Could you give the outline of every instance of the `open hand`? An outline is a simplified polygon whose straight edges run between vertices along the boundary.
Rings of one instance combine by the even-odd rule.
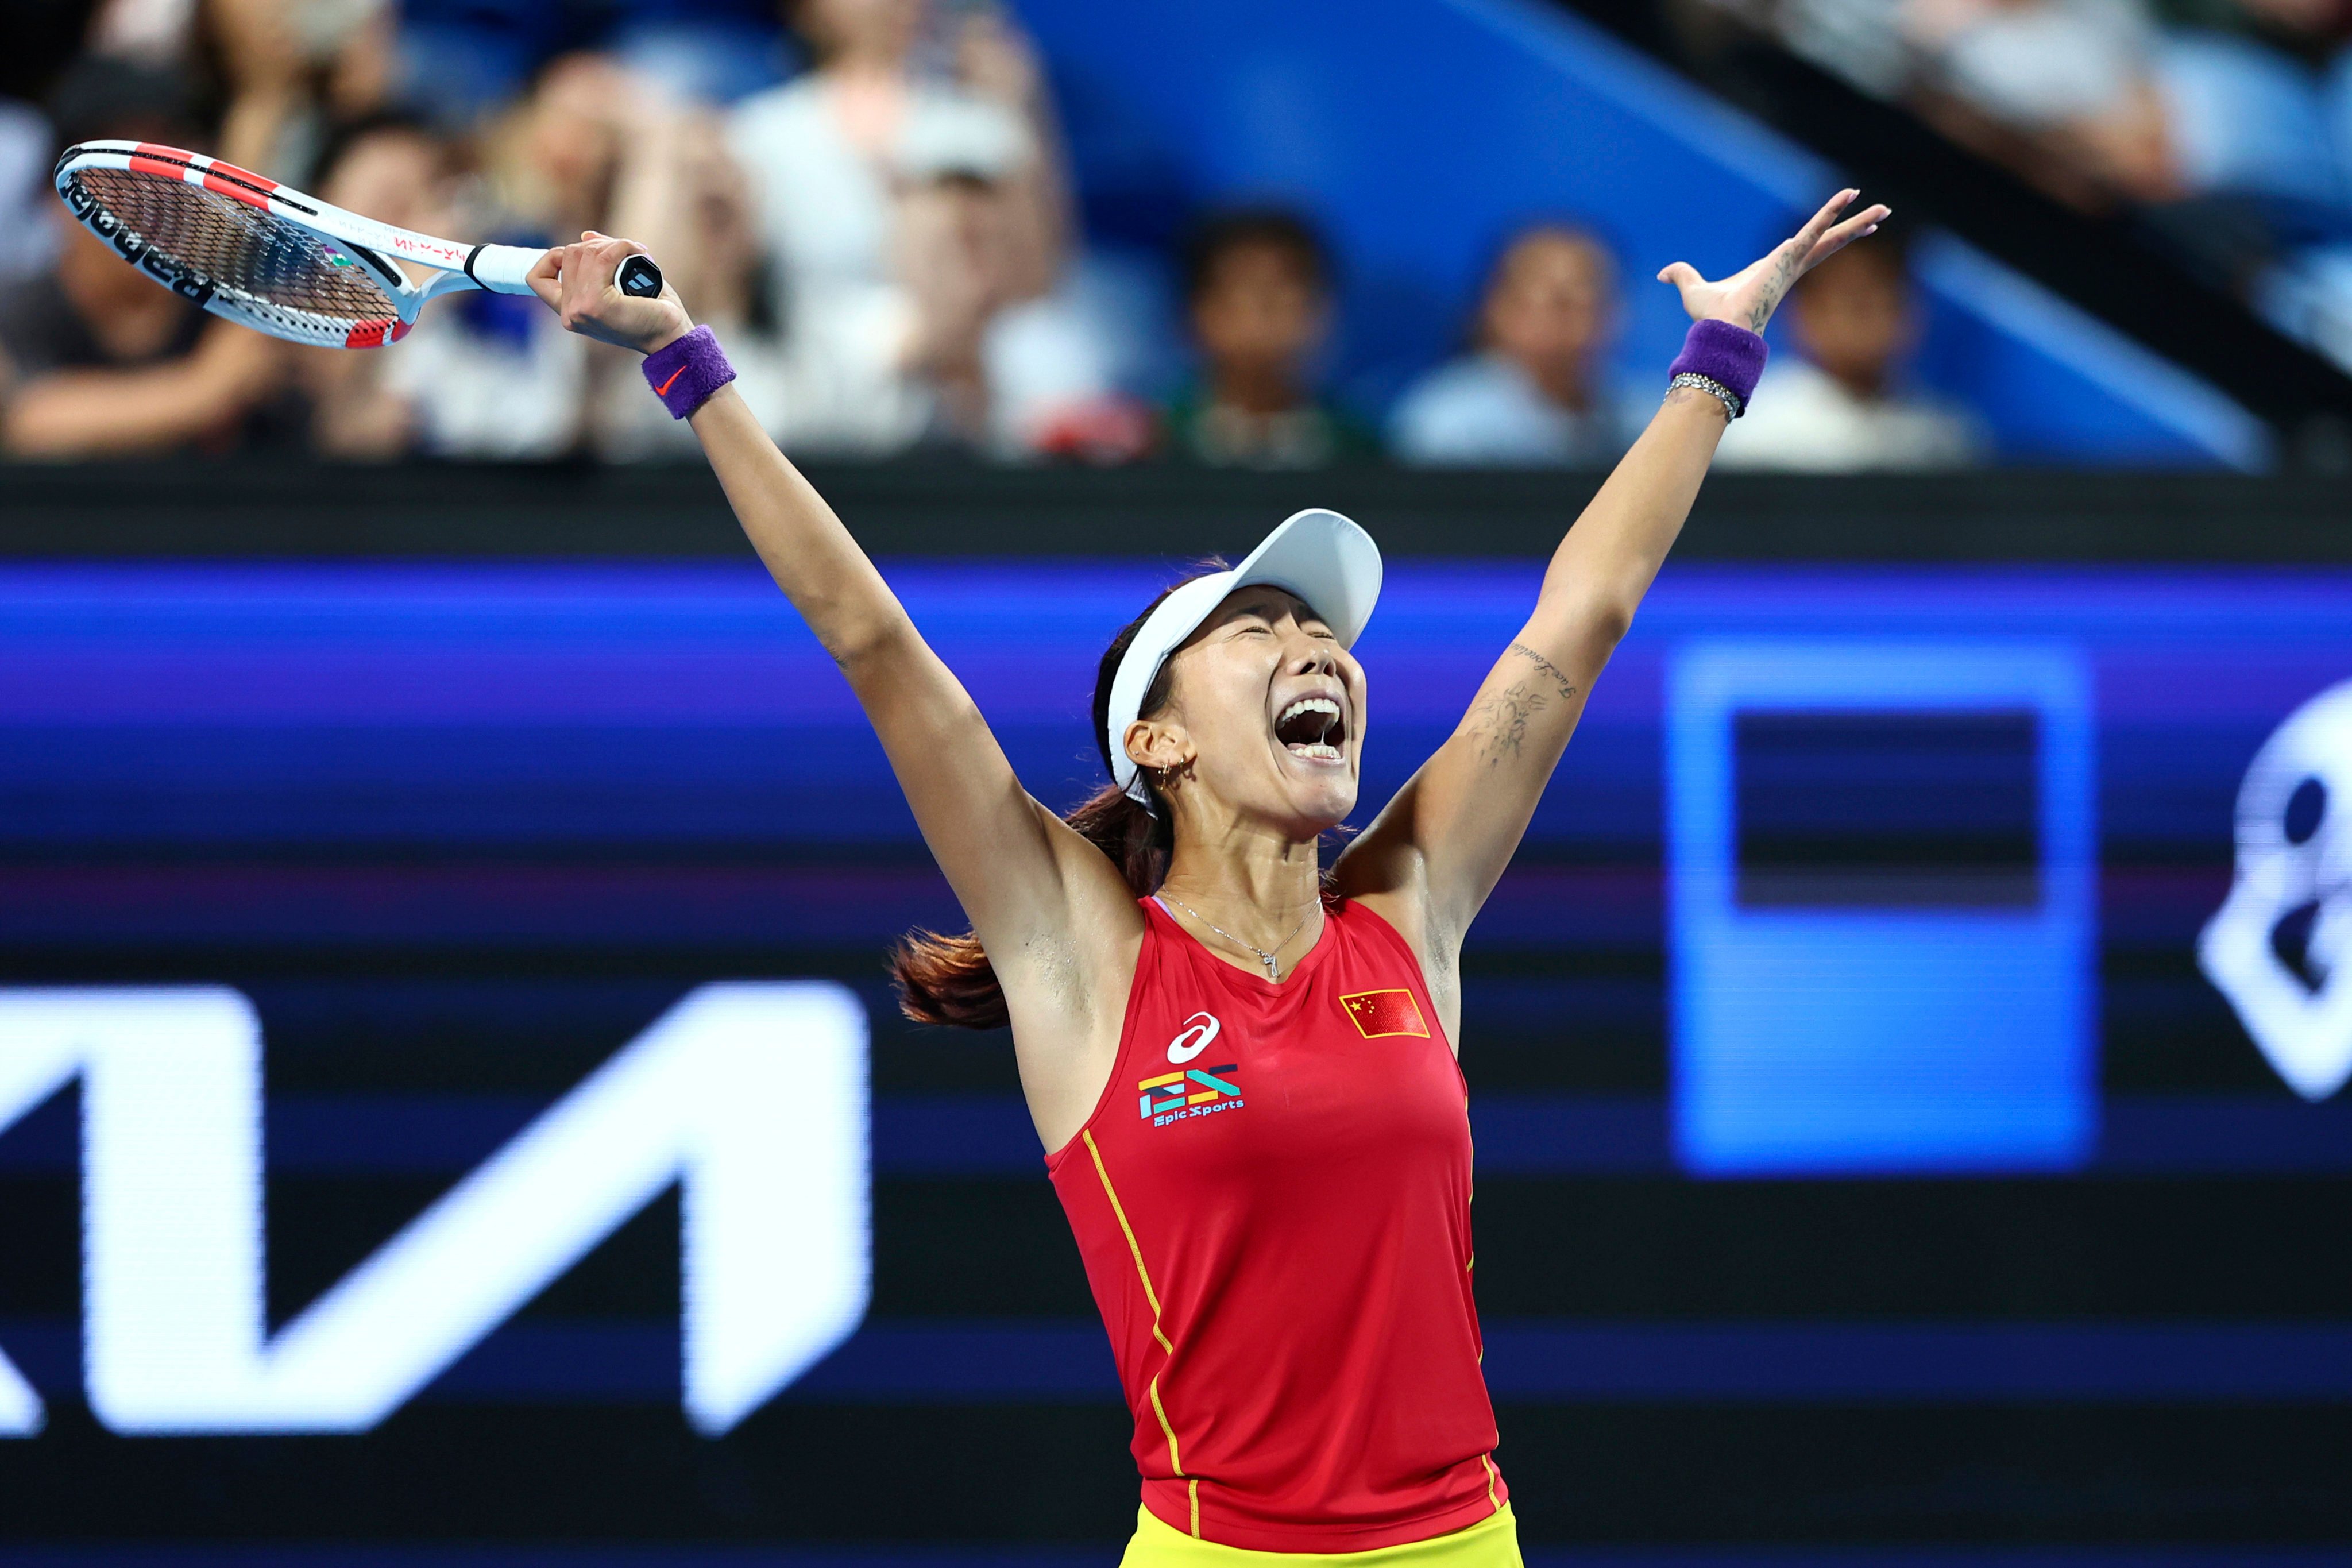
[[[1743,270],[1719,281],[1709,282],[1687,263],[1675,262],[1660,271],[1657,280],[1676,286],[1686,311],[1694,320],[1724,320],[1759,334],[1788,291],[1804,273],[1854,239],[1869,235],[1892,213],[1885,205],[1874,205],[1837,222],[1838,214],[1859,196],[1858,189],[1843,190],[1820,209],[1799,233]]]
[[[568,330],[604,342],[648,353],[688,333],[693,327],[674,288],[666,281],[660,297],[641,300],[623,294],[615,285],[614,276],[623,260],[645,248],[632,241],[586,230],[578,243],[550,249],[526,276],[537,296],[556,311]]]
[[[967,17],[955,44],[961,83],[973,93],[1018,112],[1025,111],[1040,93],[1043,73],[1034,45],[1001,7],[973,10]]]

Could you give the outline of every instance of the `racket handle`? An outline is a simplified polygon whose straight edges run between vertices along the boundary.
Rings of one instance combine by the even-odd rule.
[[[664,289],[664,278],[658,267],[649,256],[638,252],[627,258],[620,264],[615,276],[615,285],[621,293],[635,298],[656,298]]]
[[[486,290],[505,294],[526,295],[533,293],[526,276],[547,252],[539,249],[486,244],[476,248],[465,268],[466,274]],[[621,293],[635,298],[658,298],[665,285],[661,270],[650,257],[639,252],[625,258],[616,270],[615,283]]]
[[[547,252],[539,248],[483,244],[471,251],[464,268],[466,275],[485,290],[500,294],[526,295],[533,293],[526,276]]]

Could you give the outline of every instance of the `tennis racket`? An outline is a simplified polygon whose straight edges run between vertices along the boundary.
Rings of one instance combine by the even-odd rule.
[[[68,207],[85,226],[157,282],[223,318],[293,342],[348,348],[375,348],[404,337],[427,300],[466,289],[530,295],[526,275],[546,252],[530,247],[458,244],[376,222],[208,156],[154,143],[95,140],[67,150],[56,165],[55,186]],[[658,296],[663,275],[650,258],[638,253],[621,262],[614,284],[631,297]]]

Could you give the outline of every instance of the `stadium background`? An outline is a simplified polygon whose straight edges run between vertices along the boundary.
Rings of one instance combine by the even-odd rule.
[[[1969,474],[1716,477],[1465,957],[1486,1362],[1532,1563],[2305,1563],[2352,1559],[2352,1267],[2340,1245],[2352,1119],[2289,1091],[2197,964],[2196,940],[2231,888],[2235,796],[2256,750],[2307,700],[2352,676],[2352,543],[2341,474],[2347,384],[2321,351],[2112,214],[2070,215],[1973,153],[1894,154],[1863,95],[1771,96],[1811,66],[1758,39],[1702,58],[1657,13],[1441,2],[1159,8],[1022,4],[1055,73],[1091,246],[1150,261],[1181,208],[1274,194],[1312,208],[1348,259],[1332,376],[1373,399],[1445,344],[1496,236],[1526,213],[1570,210],[1606,229],[1635,279],[1676,255],[1718,269],[1842,168],[1908,176],[1927,326],[1919,374],[1979,410],[2000,460]],[[281,1326],[693,988],[714,980],[829,978],[855,990],[871,1020],[872,1299],[856,1335],[724,1436],[698,1436],[679,1409],[679,1201],[657,1199],[384,1422],[362,1435],[121,1435],[87,1404],[79,1088],[0,1128],[0,1349],[46,1406],[39,1430],[0,1439],[0,1555],[24,1563],[1108,1563],[1134,1507],[1128,1420],[1000,1038],[944,1037],[896,1021],[879,964],[890,937],[955,915],[855,709],[694,467],[428,463],[358,468],[256,455],[0,468],[0,985],[235,987],[264,1030],[268,1319]],[[1376,802],[1446,730],[1598,474],[1341,466],[1309,473],[982,465],[936,454],[814,470],[1049,802],[1077,798],[1095,771],[1082,710],[1099,643],[1182,560],[1241,547],[1297,505],[1333,505],[1366,523],[1391,557],[1390,595],[1364,646],[1375,702],[1366,799]],[[1676,989],[1696,959],[1675,911],[1675,670],[1734,640],[1760,679],[1804,648],[1868,665],[1923,647],[1970,697],[1958,715],[1883,677],[1865,705],[1889,726],[1736,731],[1737,877],[1823,876],[1864,936],[1948,904],[2049,915],[2042,970],[1977,972],[1986,1008],[2077,987],[2081,1026],[2026,1040],[2032,1091],[1970,1100],[1960,1142],[1845,1153],[1828,1132],[1786,1173],[1710,1170],[1689,1118],[1706,1071]],[[1651,375],[1678,334],[1670,302],[1628,289],[1622,374]],[[2000,672],[2021,650],[2080,678],[2080,712],[2021,698]],[[2064,733],[2084,743],[2084,798],[2056,799],[2049,759]]]

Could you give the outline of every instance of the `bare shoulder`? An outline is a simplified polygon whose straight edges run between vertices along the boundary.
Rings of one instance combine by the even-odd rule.
[[[1042,805],[1037,805],[1063,890],[1058,918],[982,937],[1007,1001],[1025,1101],[1046,1150],[1058,1149],[1082,1127],[1103,1095],[1115,1064],[1146,922],[1134,894],[1107,856]]]
[[[1051,864],[1050,892],[997,911],[979,934],[1014,1014],[1053,1020],[1058,1030],[1086,1029],[1104,1013],[1124,1008],[1124,991],[1145,925],[1135,894],[1105,854],[1040,803],[1029,802]]]

